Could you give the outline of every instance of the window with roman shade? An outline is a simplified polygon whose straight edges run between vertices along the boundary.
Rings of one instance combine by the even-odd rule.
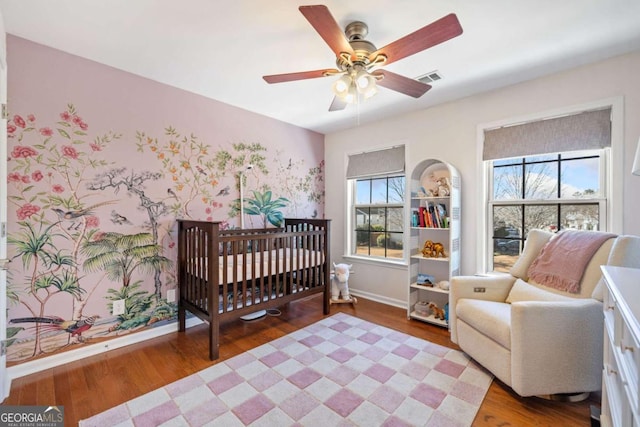
[[[353,256],[376,258],[383,260],[400,260],[404,258],[403,248],[404,220],[405,166],[405,146],[397,146],[391,148],[350,155],[348,159],[347,176],[349,183],[351,205],[349,206],[350,228],[349,254]]]
[[[487,181],[490,186],[487,203],[487,238],[492,244],[487,261],[490,270],[507,271],[519,256],[529,230],[535,228],[557,232],[562,229],[606,230],[607,188],[604,171],[608,169],[609,156],[606,151],[611,147],[611,107],[484,130],[483,159],[487,164]]]

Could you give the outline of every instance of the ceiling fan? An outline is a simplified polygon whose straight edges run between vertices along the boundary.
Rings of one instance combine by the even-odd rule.
[[[358,102],[360,96],[367,98],[377,93],[377,85],[417,98],[421,96],[432,87],[428,84],[382,69],[381,67],[444,42],[461,34],[463,30],[455,14],[450,14],[379,49],[365,39],[368,33],[368,27],[364,22],[356,21],[349,24],[343,32],[325,5],[299,6],[300,11],[329,46],[336,55],[336,68],[262,76],[267,83],[277,83],[331,76],[342,76],[332,84],[335,97],[328,111],[342,110],[350,103]]]

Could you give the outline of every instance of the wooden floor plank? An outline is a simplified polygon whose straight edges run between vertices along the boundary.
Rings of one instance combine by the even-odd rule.
[[[79,421],[177,380],[322,319],[322,301],[320,295],[281,307],[281,316],[269,316],[253,322],[234,321],[223,326],[221,332],[220,359],[212,363],[208,358],[208,334],[206,325],[195,326],[183,333],[173,333],[14,380],[10,395],[2,405],[63,405],[65,409],[65,425],[76,425]],[[538,398],[520,398],[508,386],[494,380],[474,422],[474,426],[550,426],[581,427],[590,425],[589,408],[590,404],[599,404],[598,395],[586,401],[577,403],[553,402]],[[332,305],[330,313],[342,312],[452,348],[458,348],[450,341],[447,329],[407,319],[405,310],[358,298],[358,304],[354,306],[348,304]]]

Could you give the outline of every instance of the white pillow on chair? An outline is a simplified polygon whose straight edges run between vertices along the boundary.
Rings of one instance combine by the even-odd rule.
[[[509,271],[512,276],[528,281],[528,277],[527,272],[531,263],[532,263],[549,240],[555,236],[555,233],[537,229],[533,229],[528,232],[523,251],[516,262]]]

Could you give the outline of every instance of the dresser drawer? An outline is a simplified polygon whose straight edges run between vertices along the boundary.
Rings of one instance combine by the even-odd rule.
[[[603,405],[602,409],[607,418],[611,426],[634,426],[633,413],[625,391],[625,382],[616,361],[615,352],[617,351],[605,341],[604,352],[603,383]]]
[[[639,373],[638,368],[640,365],[640,345],[630,330],[630,327],[623,318],[619,323],[620,324],[619,333],[616,337],[616,346],[618,347],[613,350],[617,352],[618,358],[618,364],[625,380],[625,387],[629,396],[628,397],[633,410],[636,413],[640,412],[639,381]]]
[[[615,325],[621,323],[621,317],[615,297],[606,287],[605,289],[603,299],[604,323],[605,328],[605,332],[612,338],[616,337],[615,332]]]

